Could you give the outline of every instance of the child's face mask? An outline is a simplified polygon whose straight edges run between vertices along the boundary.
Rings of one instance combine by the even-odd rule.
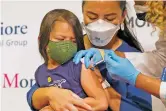
[[[106,46],[112,39],[116,32],[120,29],[120,25],[115,25],[111,23],[105,21],[101,19],[100,19],[96,21],[91,23],[86,26],[84,26],[84,28],[86,32],[91,43],[96,46]]]
[[[77,45],[71,41],[61,41],[59,42],[49,41],[48,46],[49,49],[48,54],[51,58],[57,62],[57,63],[62,64],[66,62],[72,58],[77,51]]]

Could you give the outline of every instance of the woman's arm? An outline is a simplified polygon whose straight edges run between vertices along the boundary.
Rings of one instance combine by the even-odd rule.
[[[38,88],[33,94],[31,97],[32,97],[32,107],[33,105],[34,109],[39,110],[41,109],[45,106],[49,104],[48,94],[48,90],[50,89],[47,88]]]
[[[84,90],[88,96],[88,97],[84,99],[85,102],[90,105],[93,109],[93,111],[102,111],[107,110],[108,106],[108,102],[106,96],[104,92],[104,90],[101,85],[95,73],[96,72],[91,71],[90,69],[86,69],[85,65],[83,63],[82,67],[81,76],[81,84]]]
[[[140,74],[137,76],[136,83],[137,84],[135,84],[137,88],[139,88],[155,96],[159,98],[160,87],[161,81],[158,79],[153,78],[142,74]]]
[[[27,93],[27,101],[32,111],[33,110],[34,110],[32,103],[32,97],[33,93],[40,87],[36,84],[35,83]]]
[[[80,107],[87,110],[87,111],[91,111],[91,107],[87,104],[85,103],[83,99],[80,98],[75,94],[69,90],[57,88],[58,87],[47,87],[45,88],[40,88],[35,91],[32,97],[32,101],[33,107],[37,110],[39,110],[48,105],[50,105],[53,110],[58,111],[62,111],[66,110],[71,111],[78,111],[77,108],[78,107]]]

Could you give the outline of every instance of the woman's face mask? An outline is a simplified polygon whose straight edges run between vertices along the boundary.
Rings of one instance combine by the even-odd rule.
[[[120,28],[120,25],[115,25],[111,23],[105,21],[101,19],[100,19],[96,21],[91,23],[86,26],[85,25],[83,26],[86,32],[91,43],[96,46],[105,46],[111,41],[115,34]]]
[[[62,64],[68,61],[74,56],[77,51],[77,45],[71,41],[58,41],[60,42],[49,41],[48,46],[49,49],[48,54],[53,60],[60,64]]]

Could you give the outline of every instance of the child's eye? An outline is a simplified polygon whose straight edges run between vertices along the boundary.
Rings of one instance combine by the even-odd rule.
[[[50,40],[55,42],[62,41],[63,41],[63,39],[59,39],[55,38],[57,39],[53,38],[55,39]]]
[[[56,39],[60,41],[64,40],[65,39],[59,38]]]
[[[61,38],[55,38],[56,41],[63,41],[65,39]]]
[[[54,36],[53,40],[54,39],[59,41],[63,41],[64,39],[64,37],[60,36]]]
[[[76,43],[76,39],[72,39],[72,42]]]

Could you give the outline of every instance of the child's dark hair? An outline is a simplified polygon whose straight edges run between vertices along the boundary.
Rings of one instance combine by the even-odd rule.
[[[46,50],[46,48],[48,44],[50,36],[50,31],[51,33],[52,28],[56,21],[64,21],[68,23],[72,26],[75,36],[76,40],[77,48],[78,52],[80,50],[86,49],[84,47],[83,37],[83,33],[82,30],[81,25],[77,17],[71,12],[67,10],[63,9],[57,9],[53,10],[47,13],[44,17],[41,24],[39,36],[39,51],[43,58],[44,58],[46,65],[48,62],[48,58]]]

